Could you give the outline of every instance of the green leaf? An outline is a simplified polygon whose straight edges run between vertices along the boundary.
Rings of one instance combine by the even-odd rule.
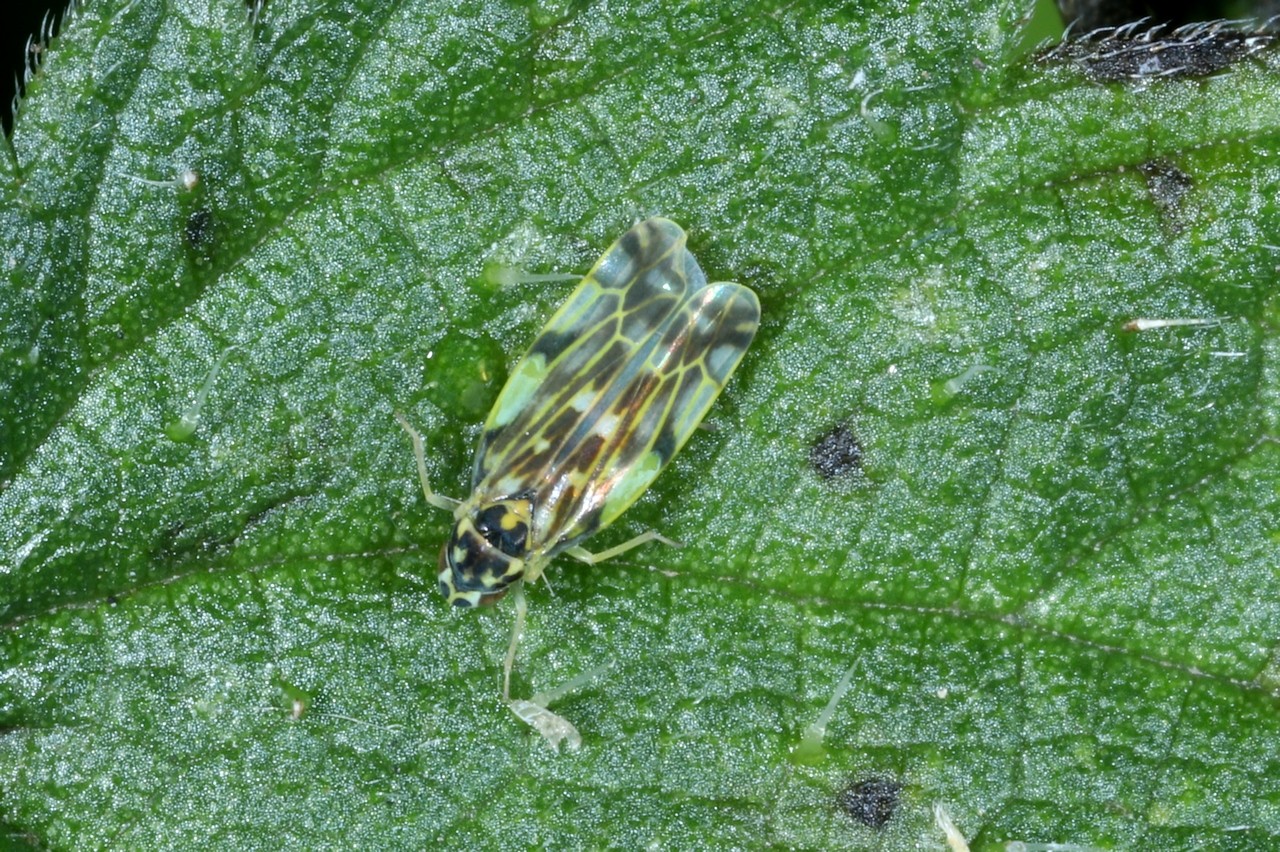
[[[936,805],[976,849],[1012,842],[1134,848],[1274,846],[1280,829],[1280,459],[1276,280],[1280,261],[1280,58],[1266,50],[1213,75],[1099,84],[1070,61],[1045,61],[1022,46],[1021,3],[730,4],[269,3],[254,14],[235,3],[102,0],[71,14],[29,89],[0,169],[3,293],[0,297],[0,820],[8,837],[44,847],[415,848],[447,846],[941,848]],[[450,518],[424,504],[397,410],[426,433],[437,488],[463,496],[478,428],[510,365],[572,285],[520,282],[521,272],[582,272],[635,219],[655,213],[680,221],[708,278],[748,282],[763,298],[763,329],[704,430],[596,549],[654,527],[686,547],[645,546],[601,567],[559,561],[535,589],[512,690],[523,698],[607,665],[605,672],[552,705],[582,731],[582,750],[555,753],[498,700],[512,609],[452,612],[434,591],[436,557]],[[1132,319],[1205,321],[1126,332]]]

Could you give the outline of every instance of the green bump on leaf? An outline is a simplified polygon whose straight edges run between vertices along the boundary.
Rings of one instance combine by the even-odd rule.
[[[138,847],[530,847],[908,849],[943,843],[935,802],[976,850],[1017,842],[1085,848],[1269,848],[1280,844],[1280,345],[1280,54],[1268,48],[1204,78],[1105,84],[1034,58],[1022,39],[1023,2],[686,4],[366,2],[342,7],[273,0],[252,16],[243,4],[101,0],[69,14],[20,107],[0,172],[0,829],[34,848]],[[531,599],[512,695],[525,700],[605,669],[553,705],[583,736],[580,750],[554,753],[499,700],[511,610],[453,613],[433,588],[448,516],[424,504],[397,410],[424,431],[442,492],[462,496],[479,427],[515,359],[570,288],[512,273],[580,273],[635,220],[660,213],[681,221],[710,277],[751,284],[765,308],[758,339],[702,430],[641,500],[591,546],[600,550],[654,528],[685,548],[642,547],[602,566],[557,562]],[[825,477],[814,448],[841,428],[856,431],[856,469]]]
[[[450,416],[461,415],[467,424],[472,425],[483,421],[507,378],[507,360],[501,345],[486,336],[476,337],[460,332],[446,332],[428,354],[425,370],[434,379],[422,392],[441,411]],[[447,356],[453,364],[454,370],[435,370],[429,362]],[[470,440],[462,452],[471,453],[475,442]],[[456,434],[456,426],[446,425],[444,431]]]

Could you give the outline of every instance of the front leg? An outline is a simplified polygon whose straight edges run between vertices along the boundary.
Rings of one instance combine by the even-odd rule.
[[[432,506],[452,512],[461,501],[438,494],[431,488],[425,461],[425,451],[423,438],[419,432],[411,426],[405,417],[399,412],[394,412],[395,418],[411,439],[421,484],[425,499]]]

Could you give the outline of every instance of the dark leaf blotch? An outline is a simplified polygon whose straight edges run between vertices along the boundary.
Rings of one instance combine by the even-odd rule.
[[[850,427],[845,424],[839,424],[817,440],[810,451],[810,461],[817,473],[824,479],[828,480],[853,474],[861,470],[863,458],[863,446]]]
[[[1144,177],[1153,200],[1162,213],[1175,224],[1183,198],[1192,187],[1193,183],[1191,176],[1179,169],[1170,160],[1158,159],[1139,164],[1138,168]]]
[[[213,237],[213,216],[210,210],[202,208],[191,212],[187,218],[185,229],[185,234],[188,244],[194,249],[202,253],[209,248]]]
[[[868,827],[878,829],[886,825],[897,810],[903,785],[892,779],[873,777],[852,783],[839,793],[838,802],[842,810],[853,819]]]

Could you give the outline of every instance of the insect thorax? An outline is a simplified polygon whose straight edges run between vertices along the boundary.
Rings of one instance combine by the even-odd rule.
[[[440,591],[456,606],[467,607],[496,602],[506,593],[507,587],[525,575],[532,504],[528,498],[501,500],[480,504],[457,519],[451,538],[442,550],[439,568]]]

